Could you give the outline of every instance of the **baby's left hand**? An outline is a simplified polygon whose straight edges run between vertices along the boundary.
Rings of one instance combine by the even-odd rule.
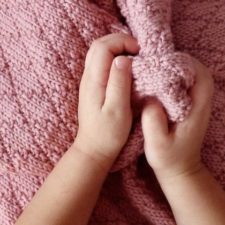
[[[130,131],[132,120],[132,114],[130,101],[131,81],[131,61],[128,57],[119,55],[125,53],[136,54],[139,48],[136,40],[131,36],[123,34],[112,34],[103,37],[93,42],[87,54],[84,71],[80,86],[78,113],[79,129],[74,144],[76,148],[86,154],[94,160],[96,160],[103,166],[111,165],[126,142]]]

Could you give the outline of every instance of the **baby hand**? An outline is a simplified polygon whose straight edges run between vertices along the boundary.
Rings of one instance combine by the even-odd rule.
[[[112,163],[126,142],[130,131],[132,120],[132,114],[130,101],[131,81],[131,61],[128,57],[120,55],[124,53],[136,54],[139,48],[135,39],[129,35],[121,34],[111,34],[94,41],[89,50],[86,58],[84,71],[80,86],[79,98],[78,115],[79,127],[76,139],[74,144],[76,148],[88,155],[94,160],[96,160],[104,166]]]
[[[182,122],[169,129],[166,115],[161,105],[156,100],[150,101],[145,107],[142,114],[142,126],[145,143],[145,153],[148,162],[155,172],[158,178],[161,177],[168,177],[192,173],[201,168],[202,164],[201,163],[200,153],[201,147],[207,127],[210,114],[211,104],[211,100],[213,92],[213,85],[212,78],[208,70],[199,62],[195,59],[193,59],[194,65],[196,68],[197,75],[195,84],[191,91],[192,99],[193,102],[191,114]]]

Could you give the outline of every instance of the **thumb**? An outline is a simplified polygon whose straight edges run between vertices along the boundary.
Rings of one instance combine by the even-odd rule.
[[[169,133],[168,125],[168,121],[166,115],[162,106],[157,100],[153,99],[152,99],[144,106],[142,114],[142,127],[145,143],[148,147],[149,144],[155,143],[159,143],[164,142],[167,137]]]
[[[114,60],[112,64],[110,72],[106,90],[105,105],[108,105],[109,107],[113,107],[130,108],[131,82],[132,80],[131,77],[131,59],[125,56],[117,56]]]

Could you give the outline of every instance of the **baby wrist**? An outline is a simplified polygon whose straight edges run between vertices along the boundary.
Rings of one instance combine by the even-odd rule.
[[[202,172],[205,168],[201,161],[197,161],[186,165],[174,166],[173,168],[169,168],[161,170],[154,170],[156,176],[160,183],[175,182],[176,182],[176,180],[185,178],[186,177],[191,177],[196,175],[197,174]]]
[[[94,164],[104,171],[107,172],[109,171],[114,161],[114,158],[112,157],[108,157],[101,153],[102,152],[98,150],[100,149],[96,149],[92,146],[86,145],[88,144],[81,141],[82,140],[75,139],[75,140],[72,146],[71,147],[73,152],[78,152],[83,155],[83,157],[87,158],[87,162],[88,161],[92,164]]]

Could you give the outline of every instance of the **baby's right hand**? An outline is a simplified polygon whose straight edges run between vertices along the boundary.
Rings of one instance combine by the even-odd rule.
[[[145,152],[147,160],[151,167],[152,167],[158,178],[172,177],[184,174],[191,174],[202,167],[200,153],[201,147],[207,127],[210,114],[211,104],[211,100],[213,93],[213,81],[208,69],[195,59],[193,59],[197,74],[196,82],[191,91],[192,101],[193,103],[190,115],[182,122],[177,124],[171,129],[168,128],[168,121],[165,113],[160,103],[155,100],[149,102],[144,108],[142,115],[142,126],[145,143]]]

